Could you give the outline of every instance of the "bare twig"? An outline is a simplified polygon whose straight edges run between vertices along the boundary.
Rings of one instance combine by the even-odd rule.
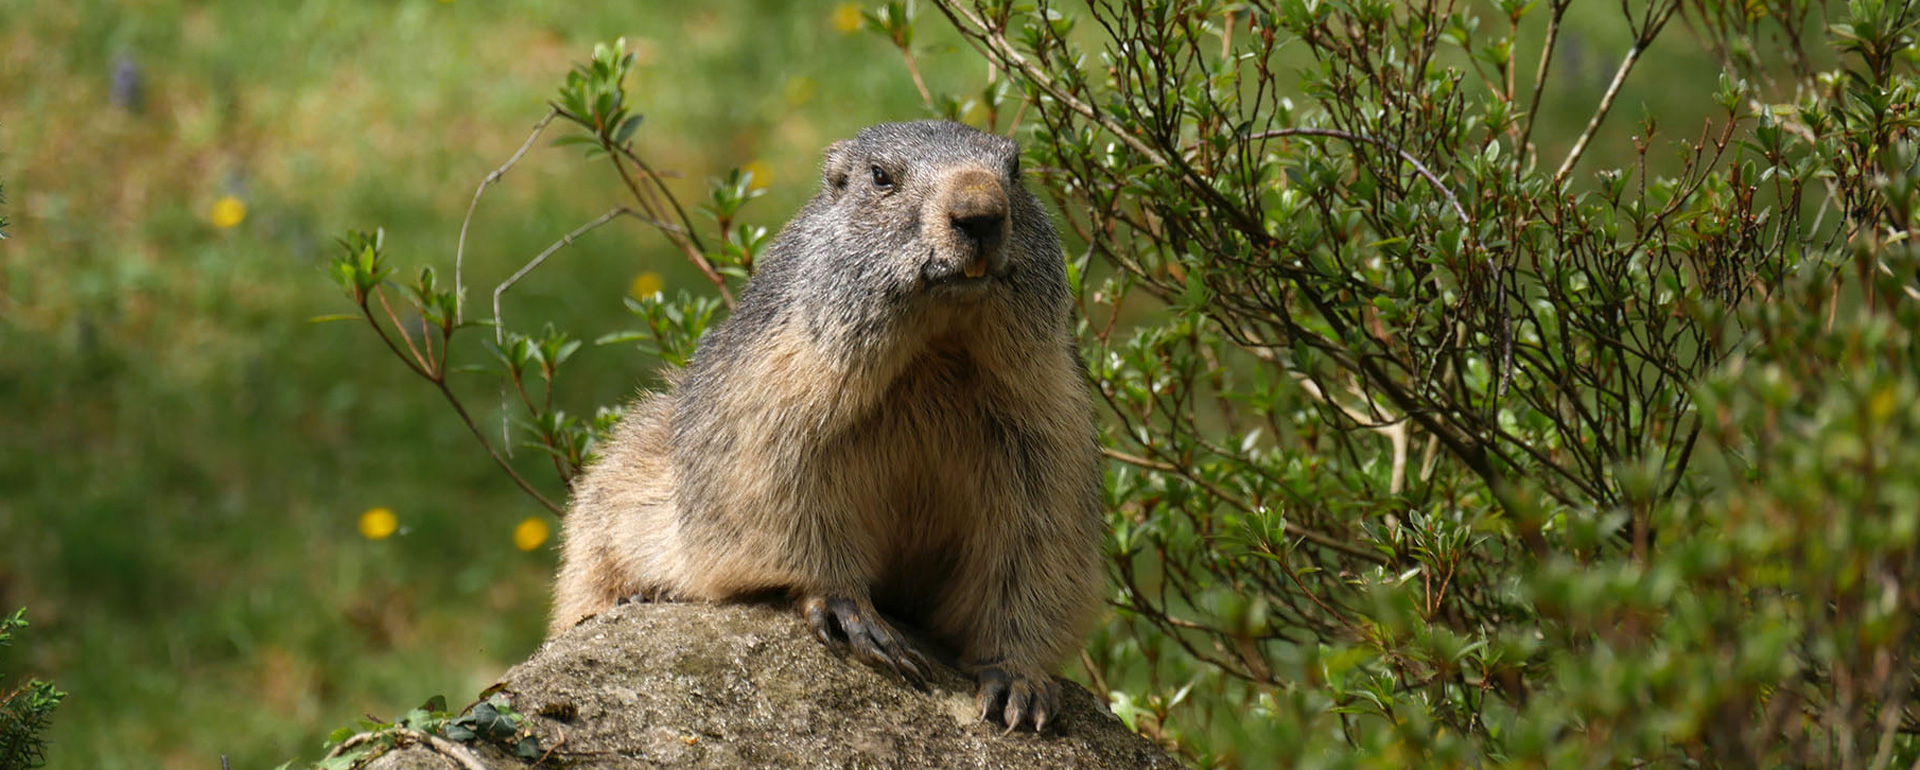
[[[431,371],[422,367],[415,359],[402,352],[399,346],[394,343],[382,325],[373,316],[369,305],[362,299],[359,305],[364,317],[382,341],[396,357],[400,358],[406,366],[417,374],[430,380],[434,377]],[[396,331],[404,336],[404,330],[396,327]]]
[[[622,156],[627,158],[646,175],[647,180],[662,194],[669,205],[673,208],[679,223],[680,230],[697,250],[703,253],[707,250],[692,224],[679,200],[666,188],[661,180],[668,178],[677,178],[676,174],[658,172],[628,146],[622,145],[616,148]],[[657,227],[667,227],[662,224],[656,224]]]
[[[1095,689],[1095,693],[1104,703],[1111,699],[1111,690],[1101,669],[1097,666],[1084,646],[1080,650],[1080,661]]]
[[[431,372],[435,370],[429,358],[421,353],[417,346],[413,343],[412,336],[392,308],[383,291],[376,287],[372,294],[380,303],[386,316],[392,324],[406,346],[408,351],[419,364],[420,368],[423,372]]]
[[[456,249],[456,263],[454,275],[456,304],[456,325],[464,321],[464,285],[463,281],[464,251],[467,234],[479,202],[485,191],[496,182],[525,155],[555,117],[561,113],[557,110],[551,110],[536,123],[531,133],[515,153],[503,164],[485,177],[476,190],[460,229]]]
[[[925,106],[930,110],[934,109],[934,101],[930,92],[923,80],[916,62],[916,58],[908,47],[901,45],[900,50],[909,74]]]
[[[723,277],[717,272],[698,245],[687,236],[692,228],[680,228],[662,227],[662,231],[688,258],[716,288],[728,308],[734,308],[734,299]],[[630,173],[616,159],[615,166],[623,181],[637,200],[654,220],[659,220],[658,212],[648,205],[639,185]],[[642,166],[643,171],[651,172]],[[676,201],[674,207],[679,208]]]
[[[381,733],[373,732],[361,732],[345,739],[331,749],[322,759],[328,759],[336,757],[378,737]]]
[[[1608,115],[1622,86],[1643,53],[1681,5],[1676,1],[1660,9],[1648,9],[1652,20],[1642,28],[1617,69],[1613,78],[1591,118],[1553,177],[1555,184],[1560,184],[1585,152],[1590,142]]]
[[[1515,151],[1521,154],[1521,162],[1516,163],[1517,172],[1528,165],[1525,160],[1529,153],[1528,146],[1540,107],[1553,55],[1557,46],[1562,19],[1572,0],[1553,0],[1549,23],[1537,68],[1528,111],[1522,127],[1522,132],[1516,144]]]
[[[1404,491],[1407,479],[1407,463],[1410,438],[1409,423],[1405,417],[1392,417],[1382,421],[1339,402],[1336,398],[1322,390],[1316,381],[1304,373],[1294,372],[1294,378],[1308,395],[1333,407],[1363,428],[1382,435],[1389,440],[1392,460],[1389,493],[1398,494]],[[1358,384],[1349,384],[1349,391],[1371,401],[1371,396],[1359,390]],[[1378,411],[1378,405],[1369,404],[1369,408]]]
[[[578,227],[551,244],[496,287],[492,293],[492,307],[495,326],[495,340],[497,345],[504,345],[505,324],[502,309],[502,299],[505,293],[520,280],[537,268],[548,258],[562,248],[572,244],[574,240],[623,214],[634,215],[633,211],[623,206],[617,206],[604,214]]]
[[[524,491],[558,517],[564,517],[565,513],[564,509],[548,499],[519,474],[482,433],[464,406],[448,385],[444,377],[431,379],[465,424],[499,466]]]
[[[331,759],[385,735],[390,735],[423,745],[457,763],[465,770],[489,770],[470,749],[462,745],[418,730],[390,727],[383,730],[358,733],[344,740],[330,751],[324,758]]]
[[[467,747],[433,735],[417,731],[408,730],[403,733],[425,743],[436,752],[453,760],[466,770],[490,770]]]
[[[600,146],[612,159],[616,171],[645,216],[639,218],[656,226],[703,274],[716,288],[726,306],[730,309],[734,306],[734,298],[723,277],[706,257],[704,245],[695,234],[683,208],[674,195],[659,182],[660,176],[635,153],[625,146],[610,144],[602,137]],[[661,221],[665,219],[653,191],[665,199],[681,222],[680,227],[664,226]],[[650,184],[650,188],[642,185],[621,161],[622,157],[632,162]],[[556,114],[583,124],[588,122],[556,105],[550,105]]]
[[[560,249],[572,244],[576,239],[622,214],[630,215],[645,220],[630,209],[623,206],[618,206],[601,216],[580,226],[549,246],[497,286],[492,293],[492,304],[495,345],[505,349],[505,325],[502,300],[506,292],[520,280],[537,268],[549,257]],[[511,427],[507,405],[508,395],[504,383],[501,389],[500,427],[502,434],[502,446],[506,447],[508,457],[512,456]],[[530,411],[534,408],[522,385],[520,392]],[[646,220],[662,227],[667,225],[651,220]],[[551,397],[552,384],[548,384],[548,397]],[[564,481],[568,476],[563,470],[560,474]],[[519,385],[517,373],[514,384]],[[556,457],[556,469],[560,468]]]

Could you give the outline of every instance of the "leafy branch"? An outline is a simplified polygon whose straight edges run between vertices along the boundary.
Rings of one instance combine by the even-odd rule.
[[[347,770],[364,766],[386,753],[410,745],[424,746],[467,770],[484,770],[485,766],[472,748],[489,744],[508,754],[541,767],[555,752],[541,747],[541,740],[529,732],[526,718],[513,709],[507,696],[497,693],[457,714],[449,712],[445,698],[438,695],[389,723],[370,718],[353,727],[342,727],[327,737],[328,752],[316,766],[316,770]]]
[[[512,465],[515,423],[528,438],[521,444],[549,455],[558,481],[567,487],[620,416],[619,409],[602,409],[587,421],[568,414],[554,402],[555,384],[561,368],[583,345],[550,325],[534,336],[514,331],[506,320],[505,296],[561,251],[592,231],[625,217],[661,233],[712,284],[718,302],[688,295],[627,298],[628,309],[647,323],[644,331],[603,334],[595,344],[634,342],[669,363],[683,363],[718,308],[734,304],[729,280],[746,280],[768,236],[766,229],[737,221],[743,206],[759,194],[748,174],[737,171],[713,183],[703,209],[718,225],[720,237],[712,251],[662,174],[636,150],[634,140],[644,117],[630,106],[626,85],[635,58],[618,42],[595,46],[591,59],[572,68],[549,108],[510,157],[478,183],[455,242],[453,288],[438,287],[432,268],[424,268],[412,284],[395,283],[381,231],[348,233],[328,271],[387,349],[417,375],[433,384],[495,463],[530,497],[558,516],[565,511]],[[491,290],[491,318],[469,321],[465,276],[468,238],[482,198],[527,156],[533,146],[556,121],[578,131],[550,142],[555,146],[584,146],[588,159],[605,159],[629,199],[569,231],[520,266]],[[500,379],[502,434],[497,443],[486,436],[449,380],[449,372],[488,372]],[[492,327],[492,339],[483,346],[494,362],[492,367],[448,366],[458,331],[474,326]],[[387,295],[392,288],[412,307],[404,316]]]

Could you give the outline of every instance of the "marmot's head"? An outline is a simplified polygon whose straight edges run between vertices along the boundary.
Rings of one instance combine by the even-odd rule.
[[[998,293],[1029,293],[1037,287],[1061,284],[1064,276],[1058,240],[1042,206],[1020,183],[1019,147],[1012,140],[949,121],[877,124],[860,132],[855,138],[834,143],[825,152],[822,190],[810,208],[834,225],[835,252],[850,263],[835,267],[860,273],[859,283],[898,297],[922,295],[965,302]]]

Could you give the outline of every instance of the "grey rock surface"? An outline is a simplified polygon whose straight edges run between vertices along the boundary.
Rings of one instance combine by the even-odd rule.
[[[972,681],[943,665],[926,692],[832,652],[809,635],[797,613],[777,606],[670,604],[625,604],[584,622],[544,645],[533,657],[508,671],[500,685],[562,767],[604,770],[658,768],[1178,768],[1178,763],[1112,716],[1091,692],[1067,682],[1060,716],[1045,734],[1002,732],[976,718]],[[458,762],[421,745],[386,754],[369,766],[386,770],[417,768],[524,768],[528,765],[493,750],[476,751]]]

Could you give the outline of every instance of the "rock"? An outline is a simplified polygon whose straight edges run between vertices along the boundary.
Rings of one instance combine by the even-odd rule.
[[[832,652],[809,635],[796,612],[767,605],[627,604],[586,621],[544,645],[532,658],[512,668],[498,686],[529,721],[529,729],[569,768],[604,770],[659,768],[1178,768],[1176,761],[1128,729],[1085,689],[1066,682],[1061,713],[1046,734],[1005,734],[974,716],[971,680],[943,664],[926,692]],[[383,770],[439,768],[526,768],[528,764],[487,747],[460,759],[415,744],[383,756],[369,766]]]

